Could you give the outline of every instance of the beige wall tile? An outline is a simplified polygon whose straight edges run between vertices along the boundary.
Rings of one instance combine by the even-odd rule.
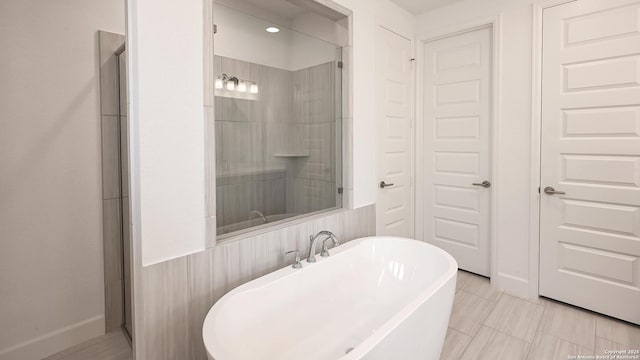
[[[101,115],[118,115],[119,107],[118,88],[117,63],[117,58],[114,53],[125,41],[124,35],[117,34],[104,31],[98,31],[99,43],[100,79],[101,93],[100,91],[101,105]]]
[[[101,122],[102,154],[102,173],[103,199],[111,199],[121,197],[120,151],[119,144],[120,133],[119,122],[118,116],[101,116]]]
[[[105,290],[105,328],[106,332],[116,331],[120,329],[123,322],[123,285],[122,280],[113,280],[106,283]]]
[[[184,257],[142,268],[142,286],[144,306],[136,311],[144,311],[144,337],[145,355],[147,359],[162,360],[187,359],[190,347],[189,302],[188,257]]]
[[[244,283],[290,264],[292,259],[284,256],[285,250],[298,249],[305,258],[309,247],[308,236],[320,230],[327,229],[334,232],[342,243],[358,238],[373,235],[375,231],[375,206],[370,206],[352,211],[344,211],[313,219],[306,222],[285,227],[255,236],[221,244],[203,252],[144,268],[143,276],[145,324],[145,346],[148,358],[159,359],[176,359],[205,360],[205,353],[201,339],[202,321],[213,304],[227,292]]]
[[[122,279],[122,249],[121,204],[121,199],[111,199],[107,200],[103,200],[103,237],[104,259],[104,274],[106,282]]]

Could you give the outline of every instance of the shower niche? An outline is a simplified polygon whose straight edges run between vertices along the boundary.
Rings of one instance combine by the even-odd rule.
[[[342,207],[343,102],[346,73],[345,56],[348,51],[348,17],[311,0],[235,0],[214,2],[215,141],[216,191],[216,231],[218,241],[246,232],[263,228],[309,215]]]

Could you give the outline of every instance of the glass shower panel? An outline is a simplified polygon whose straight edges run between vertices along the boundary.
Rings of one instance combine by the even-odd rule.
[[[342,48],[335,44],[310,36],[216,3],[215,18],[217,29],[214,46],[217,75],[215,94],[216,158],[216,202],[217,232],[219,236],[258,226],[264,226],[295,217],[342,206],[342,90]],[[277,27],[279,31],[274,33],[265,29]]]

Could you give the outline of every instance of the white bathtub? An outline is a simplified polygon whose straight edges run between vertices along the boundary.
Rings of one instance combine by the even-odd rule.
[[[221,298],[210,310],[203,324],[203,338],[210,360],[300,360],[358,359],[379,360],[411,360],[439,358],[446,333],[454,296],[457,270],[457,263],[449,254],[434,246],[415,240],[390,237],[371,237],[355,240],[331,250],[328,258],[317,256],[318,262],[311,264],[303,260],[303,268],[295,270],[289,266],[238,287]]]

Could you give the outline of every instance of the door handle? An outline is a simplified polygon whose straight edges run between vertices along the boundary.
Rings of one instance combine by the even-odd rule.
[[[382,181],[379,183],[379,187],[382,189],[386,188],[384,187],[390,187],[395,185],[392,183],[386,184],[385,181]]]
[[[552,195],[556,194],[563,195],[567,193],[563,191],[557,191],[552,187],[548,186],[544,188],[544,192],[547,194]]]
[[[477,186],[481,186],[485,188],[490,188],[491,186],[491,182],[485,180],[481,183],[474,183],[471,185]]]

